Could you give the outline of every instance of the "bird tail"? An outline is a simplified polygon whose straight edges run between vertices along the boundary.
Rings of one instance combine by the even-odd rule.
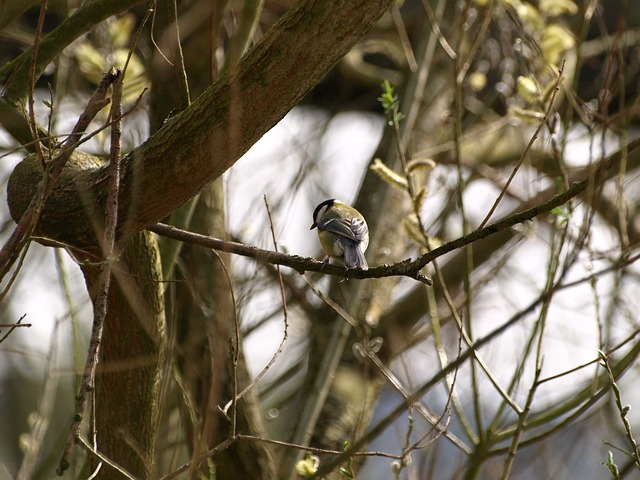
[[[350,242],[346,245],[344,245],[344,261],[345,265],[349,268],[359,268],[363,270],[368,270],[368,264],[361,248],[354,242]]]

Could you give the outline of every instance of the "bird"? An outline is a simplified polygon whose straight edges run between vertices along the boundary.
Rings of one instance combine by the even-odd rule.
[[[363,270],[368,270],[368,264],[364,255],[369,243],[369,230],[366,222],[362,214],[354,208],[334,198],[322,201],[313,211],[313,223],[309,229],[317,228],[319,240],[324,251],[330,259],[349,268],[359,268]]]

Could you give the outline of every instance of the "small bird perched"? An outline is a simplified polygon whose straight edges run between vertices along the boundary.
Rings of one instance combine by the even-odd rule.
[[[319,204],[313,212],[313,223],[310,229],[317,228],[320,242],[325,253],[331,258],[344,265],[348,268],[359,268],[367,271],[368,265],[364,255],[369,243],[369,232],[367,224],[363,216],[355,209],[336,199],[328,199]]]

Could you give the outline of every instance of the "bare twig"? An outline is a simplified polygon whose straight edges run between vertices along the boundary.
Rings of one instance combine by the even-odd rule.
[[[601,360],[609,378],[614,395],[616,407],[620,415],[621,420],[624,426],[627,439],[631,448],[630,454],[637,469],[640,470],[640,449],[637,442],[634,437],[629,420],[628,419],[629,406],[623,406],[620,389],[617,383],[616,378],[609,362],[609,356],[602,352],[601,353]]]
[[[29,243],[26,243],[19,256],[18,264],[16,268],[14,269],[8,282],[7,281],[5,287],[0,294],[0,302],[2,302],[8,294],[15,282],[24,264],[29,248]]]
[[[416,72],[418,68],[417,62],[411,46],[411,43],[408,35],[407,30],[401,15],[399,4],[394,3],[391,7],[390,11],[397,30],[409,69],[412,72]]]
[[[228,284],[233,312],[234,318],[234,341],[231,342],[232,378],[232,383],[233,395],[230,404],[232,411],[231,419],[232,429],[231,438],[234,438],[237,432],[237,403],[238,399],[237,388],[237,369],[239,360],[241,344],[240,325],[237,309],[237,303],[233,283],[231,278],[231,274],[220,255],[215,251],[212,252],[217,258],[225,274]],[[199,468],[200,464],[198,463],[195,468]],[[226,411],[222,412],[226,415]]]
[[[459,370],[457,367],[453,373],[453,377],[449,386],[449,392],[446,403],[443,409],[441,416],[437,419],[438,423],[442,422],[442,421],[446,415],[448,420],[444,423],[443,432],[450,433],[446,431],[450,420],[450,412],[451,406],[455,398],[455,387]],[[424,448],[432,443],[436,438],[440,436],[440,432],[434,437],[432,437],[425,445],[424,441],[431,432],[427,432],[411,446],[411,450]],[[457,355],[460,356],[462,349],[462,338],[458,337],[458,350]]]
[[[447,41],[442,33],[438,24],[438,20],[428,0],[422,0],[423,5],[433,32],[438,41],[445,52],[452,60],[457,60],[457,54]]]
[[[235,399],[230,400],[221,410],[226,414],[232,403],[240,400],[250,389],[254,387],[274,364],[281,354],[288,338],[288,313],[286,297],[282,276],[279,266],[276,265],[283,307],[284,327],[283,337],[276,351],[272,356],[270,360],[255,378],[239,393],[235,394]],[[275,251],[278,252],[278,247],[275,235],[275,233],[271,211],[265,194],[264,199],[269,219],[271,232]]]
[[[23,327],[31,327],[32,325],[31,323],[25,324],[21,323],[22,321],[26,316],[26,314],[24,314],[13,324],[0,324],[0,328],[9,328],[9,331],[3,335],[0,339],[0,343],[2,343],[16,328]]]
[[[416,448],[423,448],[422,441],[434,431],[437,431],[436,436],[444,435],[455,445],[463,451],[467,453],[471,453],[471,449],[458,437],[452,433],[446,430],[446,425],[441,425],[441,422],[448,410],[449,400],[448,400],[441,416],[437,417],[426,408],[422,402],[422,399],[412,396],[411,392],[405,388],[400,380],[380,359],[371,349],[366,346],[362,346],[361,353],[374,364],[377,369],[387,380],[392,387],[406,400],[408,408],[414,407],[428,423],[432,425],[431,430],[421,437],[418,441],[403,449],[403,456],[406,455]],[[457,375],[458,369],[456,368],[453,373],[455,379]],[[461,350],[461,342],[459,345],[459,353]],[[450,391],[454,390],[452,385]]]
[[[596,363],[602,360],[600,356],[575,367],[557,374],[547,377],[540,379],[538,383],[540,384],[551,381],[556,380],[562,377],[569,375],[573,373]],[[640,329],[636,329],[629,335],[615,346],[605,352],[607,357],[608,357],[621,348],[625,346],[633,340],[636,336],[640,335]]]
[[[234,242],[228,242],[182,230],[163,224],[156,224],[148,229],[158,234],[189,243],[253,258],[261,262],[283,265],[292,268],[300,273],[307,271],[313,271],[345,278],[380,278],[397,275],[410,277],[430,285],[432,281],[420,272],[424,266],[443,255],[506,229],[533,219],[562,205],[586,191],[588,187],[602,184],[607,178],[607,172],[621,161],[622,152],[619,151],[604,159],[595,169],[590,167],[581,172],[582,179],[573,182],[570,188],[524,210],[515,213],[484,227],[445,244],[426,253],[414,260],[405,260],[392,265],[384,265],[370,268],[366,271],[358,269],[345,269],[339,266],[327,264],[308,258],[268,251]],[[640,147],[640,138],[636,138],[623,147],[629,153]],[[542,197],[550,195],[550,191],[541,193]]]
[[[303,279],[311,289],[313,293],[336,313],[339,317],[344,319],[356,332],[358,328],[358,324],[354,318],[350,315],[339,305],[329,297],[323,293],[313,281],[305,275],[302,276]]]
[[[344,454],[344,450],[334,450],[301,445],[296,444],[273,439],[263,438],[242,434],[240,434],[236,437],[240,440],[258,441],[305,451],[313,453],[340,455]],[[396,455],[381,451],[355,451],[350,453],[351,456],[359,456],[366,457],[375,456],[394,459],[402,459],[401,455]]]
[[[169,1],[168,16],[167,22],[174,25],[172,30],[175,35],[174,55],[175,63],[173,64],[178,81],[178,87],[180,99],[180,108],[187,108],[191,103],[191,101],[188,80],[184,60],[179,27],[177,5],[177,0]]]
[[[38,461],[42,455],[45,437],[52,419],[52,413],[59,381],[59,376],[52,373],[57,364],[57,355],[59,338],[58,333],[62,321],[59,317],[55,323],[53,331],[50,338],[50,344],[45,367],[41,397],[29,435],[28,448],[27,448],[18,472],[17,480],[27,480],[34,477],[35,472]]]
[[[487,223],[497,208],[499,204],[505,195],[513,179],[526,158],[538,137],[543,127],[547,124],[547,120],[550,118],[551,112],[554,106],[556,95],[559,90],[564,71],[566,61],[563,61],[562,65],[557,75],[556,83],[551,96],[546,112],[535,131],[517,163],[514,167],[508,179],[497,198],[484,219],[480,224],[478,228],[483,228]]]
[[[94,307],[94,319],[87,357],[79,391],[76,400],[75,413],[62,457],[57,470],[58,475],[62,475],[69,466],[75,440],[79,435],[80,426],[86,407],[88,397],[93,388],[98,360],[104,322],[107,314],[107,305],[111,275],[111,266],[115,249],[115,234],[117,222],[118,200],[120,177],[121,128],[122,108],[121,100],[122,90],[122,70],[113,68],[109,73],[113,79],[113,100],[111,116],[114,121],[111,133],[111,149],[109,171],[109,180],[107,196],[107,207],[102,248],[102,262],[99,268],[98,284]],[[96,443],[94,438],[91,443]]]
[[[28,117],[30,130],[34,142],[34,146],[43,171],[46,169],[45,158],[42,151],[42,145],[39,136],[38,127],[35,118],[35,94],[36,72],[37,57],[45,14],[47,9],[47,0],[43,0],[40,11],[34,37],[34,44],[31,53],[31,59],[29,73]]]
[[[180,474],[192,468],[192,466],[199,466],[205,460],[216,455],[222,451],[226,449],[235,442],[238,437],[226,439],[216,446],[208,451],[203,453],[193,460],[182,465],[172,472],[160,478],[160,480],[170,480],[176,477]]]
[[[346,269],[342,266],[329,264],[309,258],[265,250],[235,242],[229,242],[183,230],[164,224],[156,224],[148,229],[157,234],[192,244],[252,258],[259,262],[287,266],[301,273],[312,271],[345,278],[379,278],[396,275],[409,277],[430,285],[432,281],[420,272],[409,271],[404,267],[409,263],[409,259],[392,265],[386,265],[365,270],[357,269]]]
[[[596,168],[588,167],[581,172],[582,179],[573,182],[569,189],[553,196],[545,201],[519,212],[514,213],[483,228],[477,230],[430,251],[414,261],[406,267],[413,270],[422,268],[434,259],[475,241],[516,225],[525,222],[562,205],[586,191],[589,187],[602,184],[607,178],[606,172],[621,161],[622,152],[619,151],[604,159]],[[628,153],[640,147],[640,138],[636,138],[623,147]]]
[[[109,71],[102,79],[96,90],[90,99],[84,111],[79,118],[70,136],[63,142],[61,151],[52,159],[48,161],[44,177],[31,201],[8,240],[0,251],[0,281],[9,270],[28,239],[28,236],[37,222],[43,208],[46,199],[53,189],[59,176],[91,121],[100,110],[110,102],[106,97],[108,88],[117,78],[114,71]]]
[[[94,455],[98,458],[104,463],[115,470],[119,473],[126,478],[130,480],[137,480],[135,476],[130,473],[124,468],[118,465],[100,452],[96,449],[85,439],[80,435],[76,436],[76,441],[87,451]]]

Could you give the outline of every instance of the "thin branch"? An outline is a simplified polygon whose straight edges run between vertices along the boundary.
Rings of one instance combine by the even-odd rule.
[[[21,271],[25,261],[29,247],[30,243],[26,243],[20,254],[17,267],[13,271],[9,280],[6,284],[4,289],[0,293],[0,302],[4,301],[4,300],[13,286],[18,276]]]
[[[295,255],[288,255],[234,242],[229,242],[182,230],[163,224],[156,224],[148,229],[157,234],[192,244],[253,258],[257,261],[290,267],[300,273],[312,271],[345,278],[381,278],[391,276],[406,276],[430,285],[432,281],[421,273],[422,268],[441,256],[518,224],[523,223],[562,205],[586,191],[589,186],[594,184],[599,185],[607,179],[606,172],[621,161],[621,150],[604,159],[595,169],[589,167],[582,172],[583,180],[574,182],[570,188],[548,199],[525,210],[514,213],[494,223],[458,238],[426,253],[413,261],[409,259],[390,265],[384,265],[373,267],[366,271],[358,269],[346,269],[342,267]],[[640,138],[636,138],[624,147],[628,153],[640,147]],[[549,195],[544,191],[542,196]]]
[[[71,156],[83,134],[96,114],[110,102],[106,97],[107,91],[110,85],[116,81],[117,77],[114,71],[109,71],[102,79],[96,90],[90,99],[84,111],[80,116],[70,136],[63,142],[61,151],[57,156],[47,162],[47,168],[36,193],[25,211],[22,215],[16,227],[7,241],[0,251],[0,280],[4,277],[11,267],[19,253],[22,249],[39,218],[47,198],[52,191],[63,168]]]
[[[26,318],[26,314],[23,314],[17,321],[16,323],[12,324],[0,324],[0,328],[9,328],[9,331],[3,335],[0,339],[0,343],[2,343],[16,328],[23,327],[31,327],[32,325],[31,323],[25,324],[21,323],[24,318]]]
[[[637,469],[640,470],[640,449],[637,442],[634,437],[630,423],[628,419],[628,413],[630,409],[630,406],[623,406],[620,388],[617,383],[616,378],[609,362],[609,356],[601,352],[602,365],[603,365],[609,378],[614,395],[616,407],[620,415],[621,420],[624,426],[627,439],[631,448],[630,454]]]
[[[202,464],[206,459],[214,456],[226,449],[235,442],[238,436],[226,439],[216,446],[208,451],[203,453],[193,460],[182,465],[172,472],[160,478],[159,480],[170,480],[176,477],[180,474],[190,469],[191,469],[192,465],[198,466]]]
[[[606,173],[614,166],[620,163],[623,151],[619,150],[602,161],[596,168],[588,167],[581,172],[582,180],[574,182],[569,189],[553,196],[547,200],[522,211],[514,213],[492,224],[443,245],[423,255],[414,261],[406,265],[407,270],[414,271],[422,268],[434,259],[459,248],[518,224],[523,223],[566,203],[586,191],[588,187],[602,184],[607,178]],[[624,147],[628,153],[640,147],[640,136]],[[551,189],[546,192],[542,192],[541,196],[548,196]],[[368,273],[377,273],[375,269],[370,269]]]
[[[256,377],[240,392],[235,395],[235,399],[231,400],[221,409],[225,415],[233,402],[237,402],[256,385],[274,364],[281,354],[288,338],[288,330],[289,326],[288,319],[288,312],[286,296],[282,275],[279,266],[276,266],[282,302],[283,306],[284,328],[283,338],[275,352],[269,361]],[[265,194],[264,199],[269,219],[271,233],[275,251],[278,252],[278,247],[275,235],[275,231],[273,225],[273,221],[266,195]]]
[[[34,44],[32,48],[29,70],[28,118],[30,131],[34,142],[34,146],[43,171],[46,169],[46,165],[41,142],[39,138],[39,133],[37,123],[35,117],[35,94],[36,72],[36,68],[38,51],[45,15],[47,8],[47,0],[43,0],[40,11],[34,37]]]
[[[273,439],[257,437],[240,433],[237,437],[238,440],[258,441],[300,450],[313,453],[324,454],[343,455],[344,451],[305,446]],[[369,457],[374,456],[401,460],[402,456],[380,451],[355,451],[350,453],[351,456],[356,456]]]
[[[404,21],[403,21],[398,3],[393,3],[390,10],[402,46],[409,69],[412,72],[416,72],[418,68],[417,62],[411,46],[411,44]]]
[[[290,267],[301,274],[307,271],[312,271],[345,278],[379,278],[396,275],[409,277],[430,285],[432,281],[420,272],[410,272],[403,267],[409,262],[408,260],[391,265],[380,266],[367,271],[359,269],[346,269],[342,266],[329,264],[309,258],[261,249],[257,247],[245,245],[240,243],[225,241],[183,230],[164,224],[157,224],[149,228],[150,231],[166,237],[191,244],[252,258],[259,262]]]
[[[125,469],[114,462],[97,450],[90,445],[82,436],[78,435],[76,438],[77,443],[78,443],[88,452],[94,455],[107,465],[115,470],[119,473],[126,478],[130,480],[137,480],[135,476],[130,473]]]
[[[237,302],[234,288],[230,272],[222,258],[217,252],[213,251],[219,262],[227,280],[233,312],[234,320],[234,341],[231,341],[232,378],[232,389],[233,391],[232,398],[229,404],[232,408],[231,422],[232,428],[231,438],[234,438],[237,433],[237,402],[239,398],[237,391],[238,386],[237,375],[237,371],[239,360],[241,344],[240,325],[240,321],[238,317]],[[200,467],[200,464],[196,464],[196,469]],[[223,413],[226,415],[226,409]]]
[[[556,82],[546,111],[543,117],[525,149],[522,153],[501,191],[484,219],[478,227],[479,229],[484,227],[491,217],[504,197],[513,179],[531,150],[540,133],[550,117],[555,101],[556,95],[559,90],[564,71],[566,61],[563,61],[562,65],[558,72]]]
[[[358,328],[358,324],[352,316],[348,314],[345,310],[328,296],[324,294],[312,280],[305,275],[302,276],[303,279],[311,289],[311,290],[315,295],[335,312],[339,317],[344,319],[356,332]]]
[[[422,0],[422,3],[430,23],[434,35],[447,55],[453,60],[457,60],[457,55],[444,36],[441,31],[438,23],[438,19],[433,10],[430,4],[429,0]]]
[[[422,399],[413,397],[411,392],[405,388],[400,380],[382,361],[371,349],[364,345],[358,344],[361,345],[359,352],[371,361],[378,370],[386,379],[389,383],[405,400],[409,408],[413,406],[423,417],[432,426],[431,430],[424,435],[416,442],[411,446],[403,447],[403,456],[417,448],[423,448],[422,441],[435,430],[437,436],[444,435],[455,445],[461,450],[467,454],[471,454],[471,449],[457,436],[447,430],[446,425],[442,426],[440,423],[446,414],[451,397],[450,395],[443,410],[443,414],[439,417],[430,412],[423,404]],[[459,370],[456,368],[453,372],[453,380],[450,392],[452,392],[455,384],[455,379]],[[461,344],[459,341],[459,354],[461,351]]]
[[[188,80],[184,60],[179,27],[177,7],[177,0],[168,0],[168,16],[167,20],[169,24],[173,24],[174,28],[172,30],[175,35],[175,40],[174,56],[176,60],[173,64],[178,80],[178,86],[180,101],[180,108],[187,108],[191,103],[191,101]]]
[[[58,335],[62,320],[57,318],[50,339],[49,349],[45,366],[43,383],[40,402],[35,413],[35,419],[31,427],[29,434],[29,445],[22,460],[17,476],[17,480],[27,480],[34,477],[35,471],[40,459],[43,454],[44,440],[51,422],[53,409],[56,398],[56,393],[60,379],[58,375],[52,374],[52,372],[57,365],[57,354],[59,346],[59,339]]]
[[[70,429],[64,451],[57,470],[58,475],[62,475],[69,466],[75,440],[79,435],[80,424],[84,415],[89,394],[94,390],[96,368],[98,361],[104,323],[107,315],[107,306],[111,275],[111,266],[115,249],[115,236],[118,214],[118,197],[120,185],[120,167],[122,106],[121,102],[122,88],[122,70],[113,68],[108,74],[114,79],[113,86],[113,100],[111,116],[114,121],[111,133],[111,145],[107,199],[107,207],[102,248],[102,262],[99,268],[98,284],[94,307],[94,318],[86,361],[79,392],[76,398],[75,413]],[[91,440],[95,444],[95,437]]]
[[[538,383],[540,384],[551,381],[556,380],[562,377],[569,375],[589,366],[601,361],[601,356],[593,359],[575,367],[557,374],[547,377],[540,379]],[[629,343],[638,335],[640,334],[640,329],[635,329],[629,336],[623,340],[618,344],[605,352],[608,357],[613,354],[613,353]]]

